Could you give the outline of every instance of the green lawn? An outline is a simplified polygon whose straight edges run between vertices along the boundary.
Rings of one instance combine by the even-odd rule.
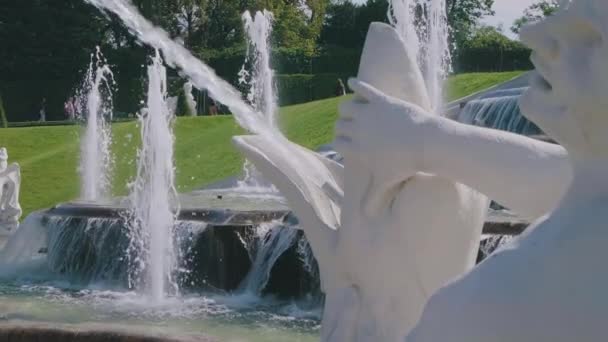
[[[53,126],[0,129],[0,145],[8,148],[10,161],[20,163],[22,170],[21,202],[25,215],[36,209],[49,207],[77,197],[79,192],[78,159],[80,126]],[[244,133],[230,116],[179,118],[175,125],[176,142],[175,151],[178,190],[184,192],[238,173],[241,169],[243,160],[230,143],[231,136]],[[281,108],[281,121],[283,129],[291,140],[310,148],[315,148],[332,140],[338,105],[342,98],[335,98]],[[135,171],[135,156],[139,141],[139,130],[135,122],[113,124],[113,152],[115,159],[113,193],[117,195],[126,194],[126,183],[133,178]],[[484,89],[515,77],[518,73],[459,74],[450,80],[448,93],[449,99],[455,99]]]
[[[515,72],[492,73],[471,73],[455,75],[448,80],[448,96],[451,100],[455,100],[488,88],[495,85],[509,80],[514,78],[522,73],[521,71],[513,71]]]

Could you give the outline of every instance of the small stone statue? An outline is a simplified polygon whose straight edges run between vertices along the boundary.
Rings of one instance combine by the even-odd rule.
[[[8,165],[8,154],[6,148],[0,148],[0,234],[10,235],[19,227],[19,218],[21,217],[22,211],[19,202],[19,191],[21,180],[20,168],[18,164],[15,163]]]
[[[186,105],[188,106],[188,114],[192,116],[196,116],[197,114],[197,103],[194,98],[192,94],[193,88],[193,84],[189,81],[184,84],[183,89],[186,101]]]

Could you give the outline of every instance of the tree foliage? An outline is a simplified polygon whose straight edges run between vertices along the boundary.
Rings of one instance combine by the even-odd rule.
[[[452,43],[457,48],[463,44],[470,36],[479,23],[480,19],[486,16],[495,14],[492,8],[495,0],[446,0],[446,7],[448,22],[451,28]]]
[[[363,4],[359,5],[347,0],[339,0],[329,5],[321,42],[328,44],[353,47],[358,47],[362,46],[369,24],[374,21],[386,22],[388,7],[388,0],[369,0]],[[495,0],[446,0],[446,15],[451,31],[452,46],[459,46],[469,38],[482,17],[494,14],[492,7]],[[424,9],[420,8],[419,13],[424,13]],[[420,6],[423,7],[427,5],[422,2]]]
[[[511,40],[496,28],[491,26],[482,26],[476,28],[472,33],[470,38],[459,48],[454,61],[456,70],[461,71],[509,71],[527,69],[531,68],[529,60],[530,50],[519,41]]]
[[[543,18],[551,15],[556,12],[559,8],[559,0],[543,0],[535,3],[530,6],[524,11],[524,15],[516,20],[511,28],[514,33],[518,34],[522,27],[526,25],[537,21]]]

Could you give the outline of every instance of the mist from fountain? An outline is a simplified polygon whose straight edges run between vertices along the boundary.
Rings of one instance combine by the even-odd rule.
[[[260,297],[269,280],[271,271],[276,262],[285,251],[292,246],[298,237],[298,231],[292,228],[283,226],[282,224],[275,222],[269,222],[258,227],[256,232],[257,236],[254,256],[251,269],[247,276],[240,285],[240,291]]]
[[[468,102],[458,115],[457,120],[460,122],[472,125],[491,128],[529,136],[542,134],[542,132],[536,125],[525,118],[521,113],[519,106],[519,101],[523,88],[514,88],[516,89],[499,90],[488,94],[479,99],[473,100]]]
[[[274,71],[271,67],[270,60],[271,54],[270,41],[272,30],[273,14],[265,10],[256,12],[253,17],[249,11],[245,11],[242,16],[247,40],[247,49],[245,61],[239,73],[239,84],[246,89],[246,99],[256,111],[262,114],[271,130],[279,132],[277,117],[278,106],[274,83]],[[244,192],[276,192],[275,188],[269,183],[262,180],[261,175],[247,159],[244,165],[244,178],[237,183],[237,191]]]
[[[96,52],[91,56],[91,60],[82,89],[79,90],[78,102],[81,113],[77,113],[86,123],[84,133],[81,141],[80,154],[81,199],[88,201],[97,201],[103,199],[109,195],[108,191],[111,185],[111,178],[112,160],[110,151],[111,145],[111,128],[109,123],[112,119],[113,112],[112,93],[112,87],[114,83],[112,72],[98,46]]]
[[[277,120],[276,116],[278,107],[274,83],[274,71],[271,67],[270,61],[271,57],[270,38],[271,38],[273,17],[271,12],[265,10],[256,12],[253,17],[249,11],[243,13],[242,18],[247,39],[247,49],[246,58],[239,75],[239,84],[245,86],[248,90],[246,97],[256,111],[262,113],[266,121],[272,128],[277,129]]]
[[[144,18],[130,1],[126,0],[85,0],[103,11],[113,12],[133,34],[142,42],[162,51],[165,63],[180,70],[193,84],[198,89],[206,89],[210,96],[228,107],[241,127],[253,133],[266,134],[271,131],[270,127],[262,114],[252,109],[242,98],[240,93],[226,81],[221,78],[207,65],[195,57],[182,45],[172,40],[166,32],[156,27]]]
[[[131,236],[130,241],[132,276],[131,282],[142,282],[147,292],[154,301],[159,302],[168,294],[177,294],[178,286],[175,280],[175,272],[177,265],[177,259],[173,244],[173,232],[179,205],[174,182],[175,181],[173,152],[174,140],[172,129],[173,118],[166,104],[167,90],[166,70],[158,51],[148,70],[148,93],[147,106],[139,117],[142,141],[142,145],[138,153],[137,178],[131,186],[130,202],[132,207],[130,221]]]
[[[446,4],[445,0],[390,0],[388,14],[389,23],[396,29],[408,50],[414,51],[417,57],[418,65],[424,76],[426,86],[431,102],[432,111],[436,112],[443,106],[444,100],[443,83],[451,69],[451,56],[448,42],[449,34],[449,28],[445,8]],[[423,16],[418,19],[417,15]]]

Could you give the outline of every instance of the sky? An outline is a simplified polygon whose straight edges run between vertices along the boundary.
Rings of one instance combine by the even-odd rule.
[[[514,34],[509,30],[515,20],[521,16],[526,8],[536,1],[532,0],[495,0],[493,7],[496,13],[495,16],[484,18],[483,23],[495,26],[497,26],[502,23],[504,28],[504,33],[512,38],[516,38]],[[352,0],[356,3],[362,3],[366,0]]]
[[[497,26],[503,24],[505,34],[514,39],[515,35],[511,32],[510,28],[515,20],[520,17],[521,17],[525,9],[535,2],[534,0],[495,0],[493,8],[497,15],[490,17],[483,18],[483,22],[490,25]]]

